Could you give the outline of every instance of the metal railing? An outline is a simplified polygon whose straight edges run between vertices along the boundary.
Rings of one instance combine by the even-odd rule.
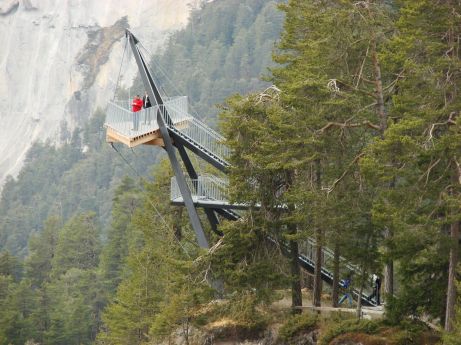
[[[194,202],[207,201],[219,201],[224,204],[228,202],[228,180],[208,174],[200,176],[198,179],[186,179],[188,185],[192,195]],[[313,238],[308,238],[299,242],[299,251],[301,256],[314,267],[316,258],[316,242]],[[328,275],[331,280],[333,280],[334,252],[330,249],[326,247],[322,247],[322,261],[321,266],[323,270],[324,274]],[[339,257],[342,276],[352,274],[356,277],[360,276],[361,272],[359,267],[350,263],[345,257]],[[175,178],[171,178],[171,201],[182,201],[182,196]],[[362,297],[370,295],[372,292],[371,286],[365,286]],[[357,299],[358,296],[358,290],[354,288],[353,293]],[[371,275],[368,280],[371,282]]]
[[[218,177],[210,175],[202,175],[195,179],[186,178],[186,181],[191,192],[194,201],[206,200],[213,201],[220,201],[227,200],[227,181]],[[180,200],[183,198],[178,185],[175,176],[171,180],[171,201]]]
[[[166,105],[166,108],[171,119],[171,121],[164,116],[167,126],[185,136],[187,140],[196,145],[200,146],[208,152],[217,157],[223,161],[227,161],[230,155],[230,150],[224,143],[224,137],[193,116],[185,116],[181,114],[181,109]]]
[[[224,143],[224,137],[196,118],[190,115],[188,109],[188,100],[186,96],[177,97],[166,98],[162,106],[153,106],[135,113],[131,111],[131,102],[128,100],[116,100],[109,102],[107,109],[107,113],[105,126],[110,128],[125,136],[132,138],[157,130],[159,128],[156,120],[159,109],[167,126],[176,132],[194,145],[223,161],[227,161],[230,154],[230,150]]]
[[[299,248],[300,253],[310,260],[311,262],[315,262],[316,250],[316,242],[313,238],[308,238],[308,239],[300,241]],[[330,249],[326,247],[322,247],[322,262],[321,266],[331,273],[331,279],[334,279],[332,274],[334,265],[334,252]],[[351,274],[355,277],[359,277],[361,275],[361,271],[359,267],[350,263],[346,258],[340,256],[339,260],[343,275],[347,275]],[[363,295],[369,295],[372,293],[372,289],[369,285],[364,287]],[[370,275],[367,280],[371,283],[373,278]],[[358,297],[358,292],[356,291],[353,293]]]
[[[133,138],[159,129],[157,121],[157,113],[159,109],[157,105],[135,112],[131,112],[131,102],[128,100],[113,100],[108,103],[106,114],[106,119],[105,126],[110,128],[127,137]],[[169,126],[179,125],[192,119],[187,110],[187,97],[176,97],[165,100],[164,106],[160,107],[161,112],[164,116],[166,108],[170,117],[168,121]]]
[[[156,114],[158,107],[152,107],[135,112],[133,112],[128,108],[130,103],[118,101],[112,102],[112,101],[107,105],[105,127],[110,128],[123,135],[130,138],[135,137],[157,130],[159,127],[156,118]]]

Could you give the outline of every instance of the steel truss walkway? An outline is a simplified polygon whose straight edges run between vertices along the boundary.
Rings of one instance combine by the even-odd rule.
[[[210,175],[203,175],[194,180],[187,179],[188,184],[192,193],[192,197],[196,206],[205,208],[212,207],[219,207],[227,209],[233,209],[235,213],[227,219],[234,220],[240,218],[240,214],[234,210],[249,208],[247,205],[237,204],[230,204],[227,200],[227,180]],[[298,258],[300,266],[313,275],[315,268],[315,255],[316,241],[310,238],[299,242],[299,250],[300,254]],[[322,280],[331,285],[333,282],[333,273],[332,273],[334,257],[334,252],[328,248],[322,246],[322,259],[321,272]],[[171,203],[178,205],[184,205],[175,177],[171,178]],[[350,264],[345,258],[340,257],[341,265],[356,276],[361,274],[359,268]],[[289,254],[289,249],[286,244],[273,238],[268,238],[268,241],[279,247],[284,254]],[[362,292],[362,302],[366,305],[376,306],[373,301],[368,301],[366,297],[373,292],[367,288]],[[352,292],[356,300],[360,294],[359,289],[353,289]],[[339,285],[343,286],[344,282],[342,280]]]
[[[210,175],[199,176],[195,170],[189,157],[186,148],[221,171],[226,173],[230,165],[227,160],[231,151],[223,144],[224,139],[221,135],[196,118],[189,114],[187,102],[187,97],[166,98],[161,95],[157,86],[137,45],[139,40],[127,30],[126,35],[134,55],[145,88],[154,106],[136,113],[130,111],[129,102],[115,101],[110,102],[108,106],[105,126],[107,130],[106,139],[110,143],[119,142],[131,147],[142,145],[157,145],[163,147],[167,152],[175,175],[171,182],[171,200],[174,204],[186,206],[192,226],[196,234],[198,243],[202,248],[210,248],[197,212],[197,207],[203,208],[213,231],[220,235],[219,226],[218,214],[230,220],[236,220],[240,218],[239,210],[247,209],[248,205],[228,203],[227,194],[227,180]],[[300,254],[298,258],[300,265],[309,272],[313,273],[315,268],[314,254],[315,250],[315,241],[307,240],[300,243]],[[323,247],[323,259],[321,271],[322,279],[332,285],[333,277],[331,270],[333,259],[333,252]],[[284,253],[288,254],[289,250],[287,245],[273,238],[267,238],[273,244],[279,246]],[[341,258],[350,272],[359,272],[358,268],[347,263],[345,259]],[[364,305],[375,305],[366,299],[367,291],[360,296]],[[187,177],[181,168],[176,152],[178,152],[187,172]],[[359,297],[359,292],[354,289],[355,298]]]

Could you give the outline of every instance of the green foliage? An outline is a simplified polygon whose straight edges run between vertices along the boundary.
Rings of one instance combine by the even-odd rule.
[[[192,261],[200,252],[196,246],[193,232],[187,226],[186,214],[178,213],[178,207],[169,204],[169,191],[171,172],[167,161],[163,161],[154,171],[154,183],[145,183],[145,188],[128,226],[130,234],[134,234],[137,239],[128,241],[128,255],[125,260],[124,274],[115,294],[103,314],[104,330],[98,336],[98,341],[116,344],[135,344],[152,339],[160,339],[168,335],[178,327],[193,323],[194,311],[197,306],[209,301],[213,296],[202,275],[202,266],[197,262]]]
[[[13,280],[17,281],[21,279],[22,273],[22,264],[19,260],[19,259],[14,256],[13,256],[7,251],[5,252],[1,252],[0,255],[0,275],[7,276],[9,276],[13,278]]]
[[[319,340],[319,345],[328,345],[333,339],[342,334],[353,332],[357,332],[369,334],[374,334],[379,329],[380,325],[377,321],[361,320],[345,320],[332,325],[324,332]]]
[[[264,329],[268,322],[267,315],[264,315],[261,310],[258,309],[259,303],[257,296],[254,293],[248,292],[236,296],[235,298],[230,299],[230,305],[227,314],[234,320],[241,325],[245,326],[249,332],[258,332],[264,330]]]
[[[392,229],[393,237],[385,244],[389,249],[387,257],[401,262],[399,271],[401,287],[397,301],[393,301],[389,315],[395,322],[404,315],[430,314],[443,320],[445,316],[448,264],[450,248],[455,248],[455,241],[447,237],[451,224],[461,220],[459,208],[460,183],[452,184],[460,172],[453,165],[461,151],[460,141],[459,118],[455,119],[460,103],[457,91],[461,82],[459,76],[451,73],[460,68],[460,56],[451,35],[458,36],[460,20],[455,14],[461,9],[459,3],[447,2],[440,6],[431,1],[405,1],[402,5],[397,23],[398,33],[389,43],[388,48],[383,55],[385,65],[396,74],[403,73],[404,77],[396,79],[397,93],[393,96],[389,111],[394,120],[390,125],[385,137],[369,147],[368,157],[363,160],[363,170],[376,189],[377,195],[373,210],[374,219],[379,225]]]
[[[317,319],[316,315],[309,314],[305,313],[307,314],[293,315],[280,327],[278,335],[279,338],[282,342],[287,343],[296,336],[303,332],[308,332],[312,330],[316,327],[317,323]]]
[[[200,7],[192,10],[189,23],[181,30],[172,35],[165,50],[153,57],[152,66],[160,84],[168,94],[181,93],[188,96],[192,106],[199,116],[212,123],[215,121],[217,110],[214,105],[222,102],[230,94],[237,92],[244,93],[257,90],[268,84],[260,79],[271,64],[271,51],[282,27],[283,14],[276,9],[277,0],[227,0],[216,2],[203,2]],[[134,86],[142,90],[140,79]],[[158,66],[162,66],[163,72]]]
[[[97,111],[86,125],[83,131],[75,131],[73,140],[57,148],[49,143],[35,143],[27,154],[24,166],[16,179],[8,178],[3,188],[0,203],[0,248],[22,257],[26,257],[29,238],[32,234],[42,232],[46,219],[57,215],[63,223],[78,213],[94,211],[101,225],[106,225],[109,219],[114,189],[124,175],[134,175],[132,171],[110,146],[105,144],[101,128],[105,117],[103,111]],[[155,159],[150,149],[144,148],[137,149],[135,155],[125,148],[119,148],[123,155],[137,170],[141,174],[145,174]],[[89,149],[83,154],[82,148],[85,144]]]
[[[122,279],[125,266],[125,261],[128,254],[129,243],[133,241],[134,234],[130,230],[130,224],[136,210],[141,205],[141,198],[139,189],[137,188],[134,180],[125,176],[115,191],[114,194],[112,210],[112,220],[107,235],[107,239],[102,252],[100,265],[103,277],[108,293],[113,294]]]

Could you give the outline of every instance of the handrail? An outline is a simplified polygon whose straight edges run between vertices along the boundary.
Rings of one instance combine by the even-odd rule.
[[[153,107],[141,110],[137,112],[133,112],[128,109],[118,102],[111,101],[108,104],[106,112],[106,120],[104,125],[106,128],[110,128],[127,137],[133,138],[159,129],[155,114],[157,108]]]
[[[228,182],[225,178],[218,177],[211,174],[198,176],[198,179],[187,179],[193,199],[198,202],[207,200],[218,201],[224,203],[228,202],[227,192]],[[316,241],[312,238],[308,238],[300,242],[300,253],[303,259],[315,266],[316,245]],[[322,261],[321,266],[324,273],[333,279],[333,275],[331,271],[333,266],[334,252],[330,249],[326,247],[322,247]],[[340,256],[340,261],[342,265],[348,272],[352,272],[357,275],[361,274],[359,267],[350,263],[346,258]],[[171,200],[174,201],[182,198],[179,188],[174,177],[171,180]],[[372,291],[369,287],[365,287],[362,298],[366,295],[370,295]],[[356,297],[358,296],[358,290],[354,289],[353,292]],[[341,281],[341,285],[345,282]]]
[[[226,162],[230,154],[230,150],[224,143],[224,137],[193,116],[189,114],[188,107],[188,101],[186,96],[179,96],[165,99],[163,105],[155,105],[149,108],[133,113],[130,108],[131,104],[129,100],[122,100],[118,99],[108,103],[105,127],[111,128],[125,136],[133,138],[158,129],[158,125],[156,121],[157,112],[159,111],[169,129],[179,134],[194,145],[201,149],[206,151],[217,159]],[[146,119],[151,120],[146,122]]]

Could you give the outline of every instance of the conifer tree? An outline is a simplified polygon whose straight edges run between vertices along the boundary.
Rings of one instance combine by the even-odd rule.
[[[362,207],[371,203],[356,204],[357,191],[363,200],[372,196],[364,185],[357,164],[364,155],[363,148],[376,136],[383,135],[387,124],[385,101],[392,88],[383,86],[387,76],[382,73],[378,54],[392,29],[391,9],[384,3],[379,1],[342,2],[330,1],[309,1],[293,0],[281,6],[287,15],[281,41],[273,59],[282,66],[272,69],[274,83],[281,88],[284,102],[292,107],[292,116],[287,118],[286,125],[291,127],[288,138],[284,138],[291,159],[298,172],[294,198],[299,206],[300,220],[308,236],[314,236],[316,243],[316,268],[314,282],[313,303],[320,305],[321,280],[320,275],[322,247],[328,238],[332,237],[337,259],[342,243],[339,239],[359,233],[363,222],[360,218],[348,220],[349,224],[340,222],[341,205],[357,205],[358,209],[350,214],[360,215],[365,212],[371,220],[370,211]],[[374,239],[379,234],[368,220],[370,233]],[[335,266],[334,289],[338,284],[339,269]],[[353,259],[357,252],[354,248],[347,256]]]
[[[391,190],[381,190],[380,200],[375,205],[374,212],[381,221],[392,224],[398,232],[389,242],[393,249],[390,254],[401,262],[402,283],[396,313],[402,315],[425,312],[441,318],[445,323],[445,329],[450,332],[453,323],[456,297],[455,284],[457,279],[456,270],[459,253],[459,226],[461,218],[460,197],[461,186],[460,171],[461,134],[460,129],[460,103],[459,90],[461,79],[458,72],[460,67],[459,37],[461,32],[460,5],[458,1],[437,2],[426,0],[409,0],[402,3],[401,15],[397,23],[398,33],[391,43],[385,55],[386,64],[399,76],[395,86],[398,91],[394,97],[390,111],[393,121],[384,138],[371,147],[373,153],[362,164],[377,180],[392,183],[396,187]]]
[[[125,177],[115,191],[114,196],[112,210],[112,221],[108,231],[107,240],[102,252],[101,259],[101,267],[103,279],[105,280],[110,294],[114,293],[121,280],[126,258],[128,257],[129,237],[130,233],[129,228],[130,223],[135,211],[139,207],[140,201],[140,192],[136,187],[133,178]]]
[[[297,227],[293,217],[295,206],[287,196],[293,185],[295,172],[290,161],[286,160],[287,153],[285,143],[288,134],[284,125],[284,117],[290,116],[280,103],[279,89],[270,88],[259,94],[251,94],[246,97],[238,96],[228,99],[225,110],[222,114],[222,126],[226,139],[226,144],[233,150],[230,160],[232,167],[229,175],[230,187],[229,192],[231,200],[236,203],[250,204],[250,209],[240,222],[224,226],[224,249],[221,254],[225,269],[230,271],[227,279],[241,289],[255,289],[263,296],[284,282],[280,276],[274,273],[273,265],[280,265],[280,254],[272,248],[274,240],[283,252],[289,255],[289,281],[291,281],[293,307],[302,305],[300,270],[298,262],[299,252],[297,240]]]

